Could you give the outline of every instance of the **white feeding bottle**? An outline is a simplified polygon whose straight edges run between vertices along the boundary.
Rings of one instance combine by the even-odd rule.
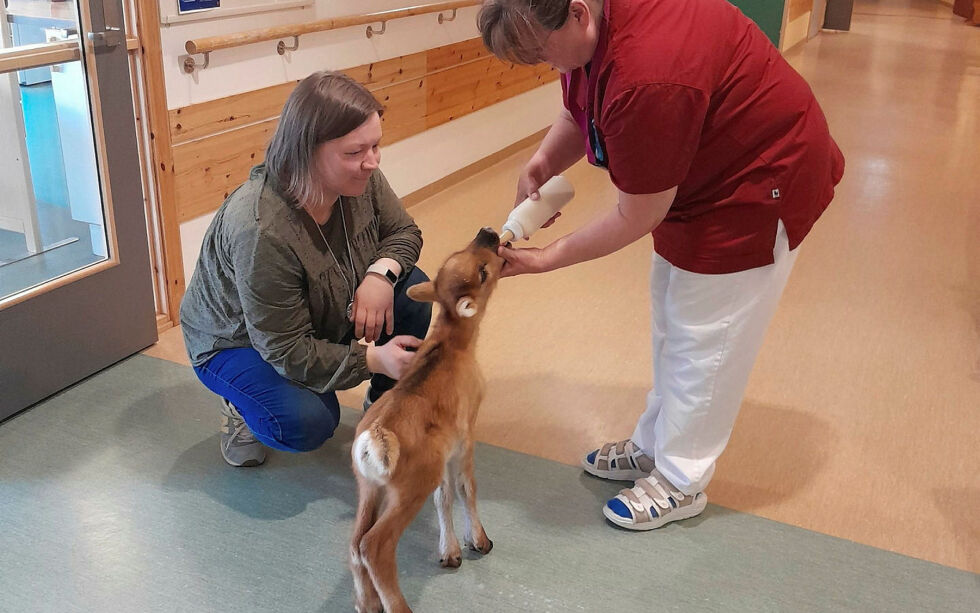
[[[538,190],[540,198],[534,201],[529,197],[512,210],[500,233],[500,242],[504,244],[516,238],[528,238],[546,222],[563,208],[574,196],[574,189],[570,182],[561,175],[556,175],[543,184]]]

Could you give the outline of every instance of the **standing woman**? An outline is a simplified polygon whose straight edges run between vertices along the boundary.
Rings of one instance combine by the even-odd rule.
[[[564,110],[518,178],[518,201],[532,194],[548,179],[587,155],[591,163],[606,168],[618,192],[618,204],[605,214],[542,249],[501,249],[507,275],[544,272],[608,255],[652,232],[654,243],[652,285],[654,385],[631,438],[606,444],[586,455],[582,466],[597,477],[636,482],[607,503],[602,512],[615,525],[643,531],[700,514],[707,501],[704,492],[732,431],[753,364],[804,237],[831,200],[843,172],[843,159],[811,90],[754,23],[726,0],[485,0],[478,21],[485,44],[496,56],[525,64],[547,62],[562,72]]]
[[[221,454],[233,466],[256,466],[265,461],[265,447],[294,452],[314,450],[332,435],[339,422],[340,409],[335,392],[371,380],[365,407],[394,385],[428,330],[432,307],[407,299],[406,288],[428,279],[416,266],[422,244],[421,233],[379,170],[382,107],[364,87],[341,73],[317,72],[300,82],[287,100],[264,160],[219,208],[204,238],[201,253],[181,306],[181,325],[192,365],[202,383],[222,399]]]

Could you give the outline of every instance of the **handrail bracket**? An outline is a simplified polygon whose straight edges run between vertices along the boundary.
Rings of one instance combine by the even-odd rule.
[[[298,50],[299,46],[299,36],[294,34],[293,39],[293,46],[287,46],[283,40],[279,40],[277,44],[277,53],[280,55],[284,55],[286,51],[294,51]]]
[[[455,20],[457,16],[457,9],[453,7],[450,17],[446,17],[441,11],[439,14],[437,20],[439,24],[443,24],[443,23]]]
[[[381,21],[381,29],[377,30],[373,29],[373,25],[368,25],[366,30],[366,34],[367,38],[371,38],[375,35],[381,35],[385,34],[387,21]]]
[[[194,56],[190,54],[181,56],[178,58],[185,73],[192,74],[197,69],[204,70],[209,66],[210,58],[210,52],[203,52],[204,61],[203,64],[198,64]]]

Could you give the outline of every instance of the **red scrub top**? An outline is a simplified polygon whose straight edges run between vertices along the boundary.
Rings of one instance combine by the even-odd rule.
[[[607,167],[614,185],[629,194],[657,193],[678,185],[678,194],[664,221],[653,232],[655,251],[677,267],[696,273],[725,274],[771,264],[778,220],[784,221],[791,250],[799,244],[831,200],[845,168],[843,156],[830,135],[826,120],[807,83],[785,60],[757,26],[726,0],[606,0],[596,51],[589,65],[562,76],[564,102],[584,134],[590,163]]]

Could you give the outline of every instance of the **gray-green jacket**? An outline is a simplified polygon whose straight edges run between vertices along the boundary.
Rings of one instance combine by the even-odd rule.
[[[350,388],[369,378],[364,346],[353,340],[353,325],[344,316],[349,299],[349,287],[306,212],[293,208],[282,193],[275,178],[268,175],[264,164],[252,168],[249,179],[226,199],[217,212],[205,236],[197,265],[182,301],[180,319],[185,342],[192,364],[200,366],[221,349],[252,347],[283,376],[318,392]],[[395,195],[381,172],[376,170],[362,197],[341,197],[358,285],[370,264],[384,256],[400,263],[403,277],[416,265],[422,245],[421,232]],[[336,207],[324,230],[328,241],[350,279],[350,269],[346,259],[347,248]]]

